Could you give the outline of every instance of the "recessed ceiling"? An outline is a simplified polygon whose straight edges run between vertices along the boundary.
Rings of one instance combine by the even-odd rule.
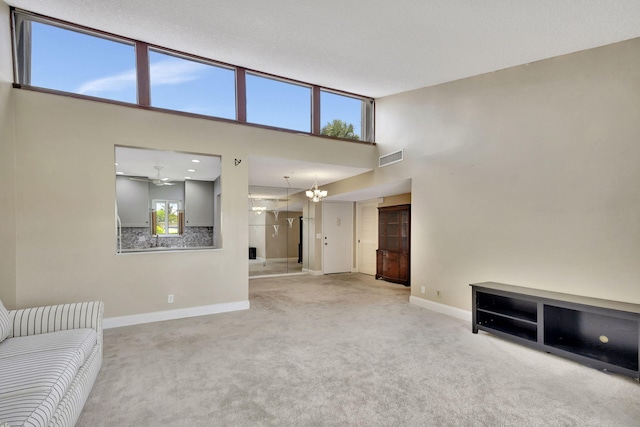
[[[367,96],[379,97],[476,75],[625,40],[640,37],[640,0],[586,0],[576,1],[434,0],[360,1],[324,0],[309,2],[294,0],[249,0],[236,2],[217,0],[154,1],[126,0],[87,1],[83,0],[7,0],[10,5],[120,35],[264,72]]]

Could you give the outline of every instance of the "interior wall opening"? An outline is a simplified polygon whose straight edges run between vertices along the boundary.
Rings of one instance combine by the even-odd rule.
[[[174,250],[215,249],[222,246],[220,225],[221,209],[221,156],[117,146],[115,150],[115,177],[116,195],[115,210],[116,232],[116,253],[123,253]]]

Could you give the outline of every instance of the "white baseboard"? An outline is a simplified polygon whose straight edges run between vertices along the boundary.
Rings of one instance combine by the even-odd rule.
[[[308,269],[308,274],[313,275],[323,275],[323,271],[309,270]]]
[[[308,273],[306,272],[294,272],[296,273],[292,273],[272,274],[259,275],[253,276],[249,276],[249,280],[256,279],[266,278],[279,277],[293,276],[302,275],[308,275]]]
[[[296,257],[282,258],[261,258],[268,263],[271,262],[296,262],[296,264],[298,259],[296,255]]]
[[[228,303],[224,303],[170,310],[153,312],[126,316],[112,317],[103,319],[103,329],[107,329],[125,326],[162,321],[206,315],[236,311],[250,309],[250,304],[248,300]]]
[[[463,320],[471,323],[472,319],[472,313],[469,311],[450,306],[414,296],[410,296],[410,303],[436,312],[440,313]]]

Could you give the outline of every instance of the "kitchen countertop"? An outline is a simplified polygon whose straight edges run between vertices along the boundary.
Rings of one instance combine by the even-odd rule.
[[[213,246],[201,246],[199,247],[158,247],[142,248],[122,249],[119,253],[123,254],[128,253],[142,253],[165,252],[180,252],[194,250],[220,249]]]

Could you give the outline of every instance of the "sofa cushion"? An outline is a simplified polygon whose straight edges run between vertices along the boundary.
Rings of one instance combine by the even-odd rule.
[[[9,314],[7,310],[0,299],[0,342],[4,341],[11,333],[11,324]]]
[[[11,338],[0,344],[0,421],[18,425],[48,425],[59,403],[82,365],[96,345],[96,334],[94,329],[76,329],[31,336]]]
[[[85,361],[91,351],[98,341],[95,329],[71,329],[62,331],[12,338],[7,340],[0,345],[0,362],[4,357],[22,356],[42,351],[63,350],[75,350],[79,353],[81,365]]]

